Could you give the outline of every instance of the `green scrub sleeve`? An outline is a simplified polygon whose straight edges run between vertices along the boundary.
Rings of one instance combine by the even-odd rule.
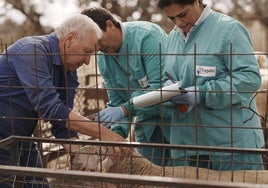
[[[199,91],[199,95],[200,101],[204,101],[206,96],[206,91],[207,89],[205,85],[201,86],[198,86]]]

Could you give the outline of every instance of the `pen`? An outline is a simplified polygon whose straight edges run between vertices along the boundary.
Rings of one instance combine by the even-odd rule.
[[[183,113],[187,112],[189,105],[187,104],[182,104],[178,106],[180,107],[179,108],[182,113]],[[165,70],[165,74],[169,80],[170,80],[174,83],[176,83],[176,80],[166,71]],[[180,93],[185,93],[188,92],[183,89],[184,88],[179,87],[179,88],[182,92]]]
[[[176,80],[166,71],[165,70],[165,74],[169,80],[170,80],[174,83],[176,83]],[[188,92],[183,89],[184,88],[179,87],[179,88],[181,91],[181,93],[185,93]]]
[[[170,80],[174,83],[176,83],[176,80],[166,71],[165,70],[165,74],[169,80]]]

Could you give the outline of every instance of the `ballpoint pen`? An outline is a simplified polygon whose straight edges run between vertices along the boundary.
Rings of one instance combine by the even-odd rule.
[[[169,80],[170,80],[174,83],[176,83],[176,80],[166,71],[165,70],[165,74]],[[181,93],[185,93],[188,91],[186,91],[181,87],[178,88],[181,90]]]
[[[165,70],[165,74],[169,80],[170,80],[174,83],[176,83],[176,80],[166,71]]]
[[[187,112],[189,105],[187,104],[183,104],[179,105],[179,108],[182,113],[183,113]],[[166,71],[165,70],[165,74],[169,80],[170,80],[174,83],[176,83],[176,80]],[[184,88],[179,87],[179,88],[182,92],[181,91],[182,94],[188,92],[183,89]]]

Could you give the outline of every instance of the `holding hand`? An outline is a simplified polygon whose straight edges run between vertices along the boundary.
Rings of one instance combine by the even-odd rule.
[[[124,117],[124,112],[122,108],[123,107],[108,107],[102,110],[98,113],[96,115],[94,121],[100,121],[100,123],[108,128],[110,128],[112,123],[121,119]]]
[[[172,102],[173,102],[180,105],[188,105],[188,107],[185,111],[181,111],[187,113],[191,111],[195,105],[200,103],[200,98],[199,94],[198,90],[199,91],[198,87],[192,86],[191,87],[185,88],[185,93],[178,95],[172,98],[171,97]]]
[[[164,86],[168,86],[172,85],[176,83],[178,84],[178,87],[181,87],[181,82],[179,81],[167,80],[164,84]]]

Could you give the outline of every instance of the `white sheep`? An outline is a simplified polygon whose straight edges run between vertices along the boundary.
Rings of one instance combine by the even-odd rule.
[[[263,69],[267,69],[268,67],[268,59],[267,55],[263,52],[260,52],[256,51],[255,54],[255,56],[258,62],[260,68]]]
[[[258,114],[262,117],[261,119],[263,128],[264,127],[266,127],[266,122],[264,122],[264,120],[267,114],[267,98],[268,80],[268,60],[267,55],[266,55],[262,52],[255,52],[255,56],[258,62],[260,70],[260,72],[262,80],[262,84],[255,99],[256,101],[257,106],[258,110]]]
[[[260,73],[262,78],[262,83],[260,89],[259,89],[257,94],[255,98],[256,103],[258,111],[258,113],[261,117],[262,125],[264,127],[266,127],[266,122],[264,121],[267,114],[267,105],[268,83],[268,69],[260,69]]]
[[[267,110],[268,105],[267,101],[268,93],[268,69],[266,68],[260,68],[260,72],[262,79],[262,83],[260,88],[257,93],[255,97],[255,99],[258,111],[258,114],[260,117],[261,122],[263,130],[265,135],[267,135],[268,132],[267,127]],[[263,159],[266,165],[268,161],[268,156],[264,155],[263,158]],[[267,138],[265,138],[266,140],[267,142]]]
[[[81,166],[85,166],[87,171],[93,171],[109,173],[132,174],[140,175],[172,177],[188,179],[197,180],[215,181],[226,182],[234,182],[260,184],[268,184],[268,170],[262,170],[258,171],[256,170],[250,170],[228,171],[219,171],[211,170],[203,168],[199,168],[186,166],[172,166],[164,167],[158,166],[152,163],[137,152],[133,150],[131,153],[131,155],[118,157],[113,157],[113,159],[107,154],[109,150],[104,146],[98,147],[100,146],[84,146],[79,150],[79,154],[77,154],[73,161],[76,167]],[[116,184],[109,184],[104,187],[119,187],[123,185]],[[145,186],[137,185],[133,187],[150,188],[154,186]],[[123,188],[128,187],[124,185]],[[96,187],[98,185],[94,184]],[[92,187],[92,181],[91,184]]]

